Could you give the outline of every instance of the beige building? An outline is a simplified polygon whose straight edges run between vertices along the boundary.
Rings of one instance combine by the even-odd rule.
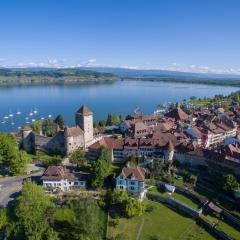
[[[76,126],[72,127],[67,127],[63,130],[59,129],[53,137],[49,137],[37,134],[33,132],[32,128],[25,126],[22,130],[22,140],[23,148],[28,152],[33,152],[36,150],[40,150],[46,152],[58,152],[63,153],[67,155],[71,154],[75,149],[81,148],[85,149],[93,143],[94,143],[93,122],[93,114],[86,106],[82,106],[75,114]],[[97,136],[94,140],[99,140],[101,136]]]
[[[94,140],[93,133],[93,114],[84,104],[75,114],[75,120],[76,126],[78,126],[83,130],[84,144],[84,148],[86,148],[93,143],[93,138]]]

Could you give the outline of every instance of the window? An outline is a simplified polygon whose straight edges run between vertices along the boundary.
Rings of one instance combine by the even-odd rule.
[[[133,181],[130,182],[131,185],[135,185],[135,182]]]
[[[122,181],[120,179],[119,184],[122,184]]]
[[[134,190],[135,188],[134,187],[130,187],[130,190]]]
[[[120,186],[120,189],[123,189],[123,186]]]

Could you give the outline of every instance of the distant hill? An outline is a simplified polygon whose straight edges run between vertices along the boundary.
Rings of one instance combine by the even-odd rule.
[[[94,67],[80,69],[85,69],[94,70],[100,72],[106,72],[111,73],[117,75],[122,79],[127,80],[157,81],[174,82],[200,84],[222,85],[226,85],[240,87],[240,75],[220,74],[198,73],[181,72],[177,71],[157,70],[140,70],[121,68]]]
[[[182,83],[203,84],[224,85],[240,87],[240,76],[236,75],[221,74],[193,73],[172,71],[160,70],[140,70],[121,68],[99,67],[83,67],[81,68],[64,68],[60,69],[52,68],[4,68],[0,69],[0,86],[22,85],[47,84],[71,84],[92,83],[113,82],[120,79],[122,80],[147,81],[178,82]]]
[[[23,85],[46,84],[78,84],[88,82],[94,82],[92,83],[99,82],[114,81],[120,78],[111,73],[107,73],[99,72],[91,70],[86,70],[74,68],[68,69],[36,69],[38,68],[30,69],[14,69],[2,68],[0,71],[0,85],[8,86],[15,85]]]
[[[186,77],[203,78],[226,79],[236,79],[240,80],[240,75],[228,74],[224,74],[204,73],[182,72],[178,71],[173,71],[153,69],[146,69],[148,70],[142,69],[135,69],[121,68],[101,67],[85,67],[79,69],[88,70],[93,70],[93,71],[109,73],[115,74],[121,77],[140,77],[165,76]]]

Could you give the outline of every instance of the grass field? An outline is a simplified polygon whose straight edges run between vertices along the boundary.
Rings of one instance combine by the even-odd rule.
[[[130,219],[121,218],[118,225],[115,228],[109,225],[108,232],[108,237],[113,237],[120,233],[126,234],[129,240],[135,240],[140,227],[143,220],[143,226],[139,236],[140,236],[139,240],[149,240],[153,239],[164,240],[173,240],[182,239],[187,240],[191,239],[204,240],[214,240],[215,238],[210,235],[210,234],[200,227],[196,225],[193,219],[183,216],[177,213],[160,203],[146,200],[146,204],[153,206],[153,211],[149,212],[146,212],[143,216]]]
[[[148,190],[151,192],[157,193],[167,197],[171,197],[182,202],[183,203],[184,203],[195,209],[199,209],[200,206],[196,203],[190,198],[185,196],[185,195],[175,192],[174,193],[170,195],[166,192],[162,192],[158,191],[157,187],[155,186]]]
[[[227,234],[235,238],[236,239],[240,239],[240,232],[234,228],[232,227],[228,224],[222,221],[219,221],[218,226],[219,229],[223,231]]]

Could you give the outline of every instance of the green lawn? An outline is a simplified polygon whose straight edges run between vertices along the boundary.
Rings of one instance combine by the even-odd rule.
[[[142,230],[140,234],[140,240],[156,239],[163,240],[173,240],[182,239],[187,240],[191,239],[204,240],[214,240],[215,238],[208,234],[205,230],[200,227],[190,218],[181,215],[172,210],[160,203],[151,201],[149,200],[145,200],[145,204],[153,206],[153,212],[146,212],[143,216],[130,219],[121,218],[118,225],[115,228],[109,225],[108,232],[108,237],[113,237],[120,233],[124,233],[128,236],[128,240],[136,240],[137,233],[142,221],[142,218],[144,218],[144,222]]]
[[[199,209],[199,205],[196,203],[190,198],[189,198],[182,194],[174,192],[171,196],[177,200],[181,201],[181,202],[186,204],[195,209]]]
[[[127,235],[128,239],[125,240],[137,239],[136,238],[138,229],[139,229],[142,219],[142,217],[136,217],[129,219],[123,218],[119,218],[119,224],[115,227],[110,226],[110,224],[108,224],[108,238],[114,237],[119,234],[123,234],[123,233]],[[108,223],[113,219],[109,216],[109,220]]]
[[[218,225],[217,225],[219,229],[223,231],[227,234],[235,238],[236,239],[240,239],[240,232],[234,228],[232,227],[228,224],[222,221],[219,221]]]
[[[182,194],[175,192],[172,194],[171,195],[166,192],[162,192],[158,191],[157,187],[155,186],[154,186],[149,189],[150,193],[151,192],[157,193],[167,197],[172,197],[177,200],[188,205],[193,208],[198,209],[199,209],[199,205],[196,203],[190,198],[189,198]]]
[[[240,232],[236,229],[232,227],[227,223],[218,219],[218,218],[211,215],[204,215],[203,218],[205,218],[205,219],[213,224],[217,224],[217,228],[221,230],[230,236],[234,237],[236,239],[240,239]]]

